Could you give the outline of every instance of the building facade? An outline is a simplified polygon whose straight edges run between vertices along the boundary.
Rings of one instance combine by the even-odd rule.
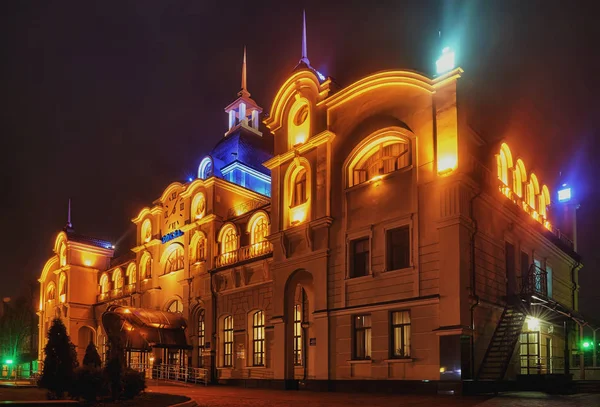
[[[114,260],[111,243],[78,235],[69,226],[55,238],[54,253],[41,273],[40,350],[51,318],[63,317],[81,360],[90,340],[104,352],[107,336],[121,334],[127,345],[130,365],[163,364],[204,368],[213,381],[232,383],[251,380],[288,386],[365,381],[433,381],[494,378],[558,371],[570,357],[577,311],[577,273],[581,265],[571,240],[554,226],[549,208],[553,195],[505,144],[487,145],[468,125],[463,105],[460,67],[433,78],[403,70],[378,72],[341,89],[309,65],[304,41],[302,60],[276,93],[267,117],[246,88],[245,55],[241,90],[236,100],[225,109],[230,122],[224,136],[200,163],[197,179],[169,184],[159,198],[132,218],[137,236],[130,258]],[[509,343],[509,351],[497,345],[503,341]]]

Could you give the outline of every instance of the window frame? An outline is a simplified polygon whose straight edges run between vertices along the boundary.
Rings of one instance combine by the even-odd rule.
[[[294,329],[293,338],[294,342],[293,343],[294,366],[303,366],[303,339],[302,317],[303,315],[302,304],[299,303],[294,305],[294,323],[293,331]]]
[[[223,352],[222,367],[229,368],[233,368],[233,350],[234,340],[233,319],[233,315],[226,315],[222,320],[222,350]]]
[[[203,352],[205,348],[205,337],[206,333],[205,326],[205,309],[200,309],[197,314],[197,337],[198,359],[198,367],[204,367]]]
[[[414,266],[413,257],[413,233],[412,222],[408,221],[403,221],[403,222],[386,225],[384,228],[384,254],[385,270],[387,271],[404,270],[412,268]],[[392,267],[391,260],[391,250],[390,243],[388,239],[390,233],[396,230],[403,229],[408,228],[408,264],[404,267],[396,268],[398,267]]]
[[[364,277],[368,276],[372,274],[371,265],[371,236],[365,235],[349,239],[348,244],[348,277],[349,279]],[[355,260],[357,254],[355,250],[356,244],[362,242],[366,243],[367,251],[366,267],[365,274],[356,275],[356,271]],[[364,251],[359,254],[363,254],[366,252]]]
[[[368,313],[363,314],[352,314],[352,360],[372,360],[372,315]],[[358,342],[359,335],[362,335],[364,348],[361,353],[365,355],[359,355],[358,348]],[[368,325],[367,327],[363,321],[363,326],[357,326],[358,318],[364,318],[368,317]]]
[[[265,318],[263,310],[257,310],[251,314],[252,316],[252,366],[257,367],[265,367]]]
[[[390,330],[389,339],[390,337],[389,348],[389,359],[411,359],[412,333],[412,319],[410,310],[404,309],[399,310],[391,310],[389,313],[390,322],[389,324]],[[402,356],[396,354],[395,350],[396,328],[400,328],[401,336],[400,341],[402,349],[408,348],[408,353]],[[394,323],[394,313],[406,313],[408,316],[408,323]],[[404,328],[408,326],[408,344],[406,344],[406,334]]]

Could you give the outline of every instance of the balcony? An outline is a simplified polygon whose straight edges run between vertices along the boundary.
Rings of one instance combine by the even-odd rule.
[[[534,264],[532,264],[529,269],[527,273],[523,278],[523,283],[521,293],[529,295],[539,296],[546,299],[548,295],[547,272]]]
[[[237,263],[237,262],[247,260],[269,254],[272,252],[272,244],[268,241],[263,241],[247,246],[241,247],[240,249],[222,254],[216,257],[216,267],[222,267]]]

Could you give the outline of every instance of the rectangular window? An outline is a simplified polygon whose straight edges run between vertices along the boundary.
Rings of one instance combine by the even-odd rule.
[[[505,259],[506,267],[507,289],[507,295],[513,295],[517,293],[516,265],[515,262],[515,246],[508,242],[505,242]]]
[[[358,360],[371,358],[371,315],[358,315],[354,317],[354,359]]]
[[[410,358],[411,324],[409,311],[396,311],[391,313],[391,344],[390,348],[391,352],[391,358]]]
[[[402,227],[393,229],[386,231],[387,266],[387,270],[396,270],[410,267],[410,229],[408,225]]]
[[[547,287],[547,296],[550,298],[552,298],[552,292],[553,286],[552,288],[553,283],[552,278],[552,273],[553,271],[551,267],[547,264],[546,265]]]
[[[298,366],[302,366],[302,325],[301,327],[302,319],[302,312],[300,304],[296,304],[294,308],[294,365]]]
[[[527,253],[525,252],[521,252],[520,264],[521,270],[521,276],[523,284],[525,287],[527,284],[528,279],[529,261],[529,257]]]
[[[264,353],[265,334],[264,315],[263,311],[256,311],[253,316],[253,366],[264,366],[264,359],[265,351]]]
[[[227,316],[223,322],[223,367],[232,367],[233,365],[233,316]]]
[[[201,310],[198,315],[198,367],[203,367],[204,362],[202,354],[205,346],[205,329],[204,312],[205,311]]]
[[[350,242],[350,278],[365,276],[369,274],[369,238],[367,237],[365,238],[357,239]]]

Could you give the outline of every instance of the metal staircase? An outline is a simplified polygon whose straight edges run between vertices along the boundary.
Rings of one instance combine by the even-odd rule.
[[[505,374],[511,359],[525,320],[526,316],[524,312],[522,312],[521,305],[518,303],[510,303],[505,307],[499,322],[496,328],[479,369],[477,376],[477,380],[502,380]]]

